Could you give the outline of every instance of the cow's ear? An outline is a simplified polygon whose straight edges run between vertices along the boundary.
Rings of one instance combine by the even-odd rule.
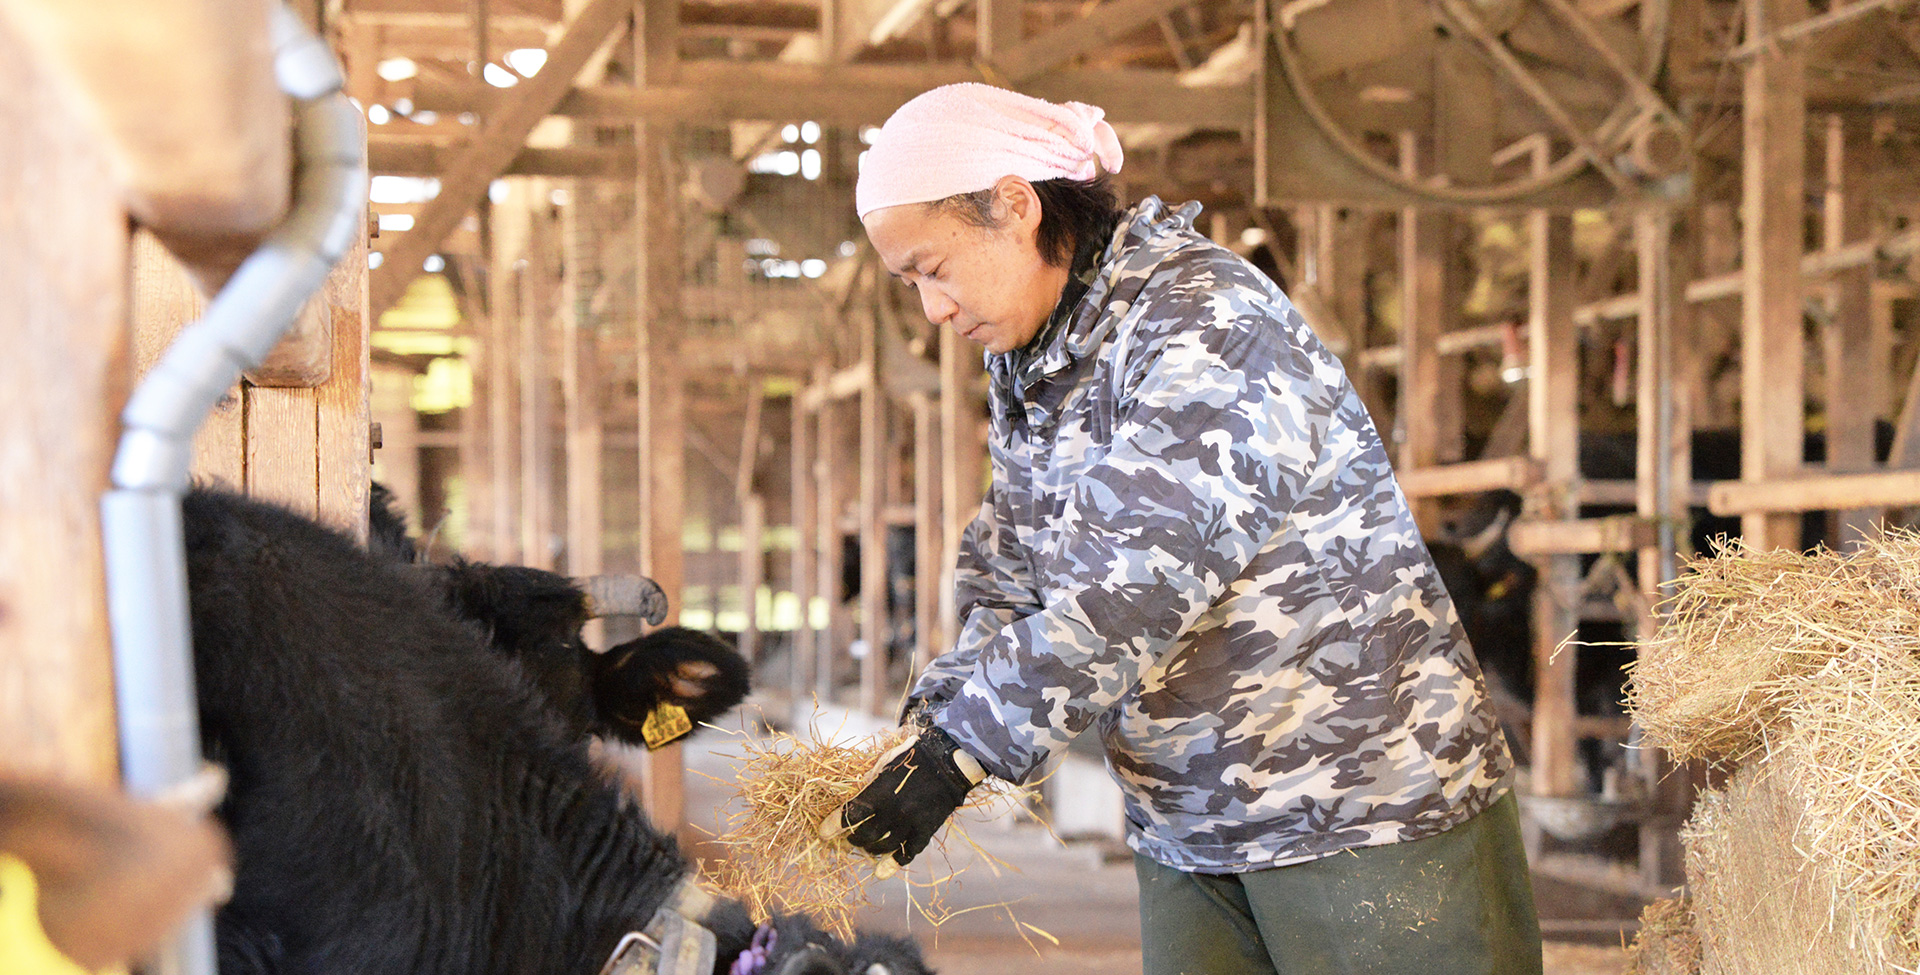
[[[681,627],[667,627],[594,656],[592,663],[592,693],[606,734],[634,744],[645,744],[643,730],[647,721],[662,705],[672,705],[684,710],[688,719],[695,724],[712,721],[742,701],[750,688],[750,666],[731,646],[705,633]]]

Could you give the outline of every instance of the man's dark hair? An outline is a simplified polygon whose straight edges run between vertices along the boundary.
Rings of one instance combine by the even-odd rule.
[[[1070,267],[1077,249],[1091,238],[1109,233],[1120,212],[1118,200],[1107,175],[1101,174],[1087,181],[1059,178],[1032,182],[1042,208],[1035,242],[1042,258],[1051,267]],[[992,211],[993,189],[956,195],[927,204],[935,209],[952,214],[970,225],[982,228],[997,227]]]

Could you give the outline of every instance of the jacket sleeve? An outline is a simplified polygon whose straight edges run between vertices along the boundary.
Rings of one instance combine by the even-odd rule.
[[[1309,356],[1295,339],[1303,325],[1288,304],[1242,287],[1162,303],[1130,327],[1140,337],[1119,403],[1109,452],[1071,483],[1052,550],[1032,553],[1039,608],[976,634],[972,669],[934,720],[994,774],[1018,783],[1127,694],[1278,533],[1307,486],[1343,381],[1330,358]]]
[[[978,516],[963,532],[955,565],[955,610],[962,622],[954,648],[929,663],[910,692],[908,705],[932,714],[949,702],[973,672],[982,649],[1014,621],[1041,610],[1040,598],[1027,562],[1012,534],[1002,485],[996,480]]]

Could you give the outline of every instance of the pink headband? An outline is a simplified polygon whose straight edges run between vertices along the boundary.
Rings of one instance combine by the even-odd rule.
[[[1123,151],[1101,108],[1076,102],[1057,104],[980,83],[958,83],[932,89],[903,104],[879,130],[870,149],[863,154],[856,189],[856,211],[862,219],[873,210],[910,203],[923,203],[990,188],[1002,177],[1016,175],[1031,181],[1059,178],[1090,179],[1096,175],[1096,161],[1109,172],[1120,171]]]

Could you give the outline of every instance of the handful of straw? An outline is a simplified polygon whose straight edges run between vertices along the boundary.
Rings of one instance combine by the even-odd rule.
[[[847,938],[852,935],[852,915],[869,901],[866,888],[880,861],[841,842],[824,841],[817,833],[821,821],[860,791],[882,754],[908,738],[907,731],[890,730],[847,745],[822,742],[815,727],[809,740],[773,731],[762,738],[746,732],[738,733],[742,754],[735,763],[737,804],[729,813],[720,842],[729,853],[713,872],[714,883],[745,904],[757,922],[779,913],[805,913],[827,929]],[[925,890],[925,898],[914,897],[914,907],[935,926],[954,913],[943,906],[945,886],[958,876],[947,848],[956,841],[979,852],[956,816],[920,857],[942,860],[929,881],[906,881]],[[991,777],[975,789],[964,809],[984,807],[1021,791]],[[989,854],[985,862],[997,871],[998,865]]]

